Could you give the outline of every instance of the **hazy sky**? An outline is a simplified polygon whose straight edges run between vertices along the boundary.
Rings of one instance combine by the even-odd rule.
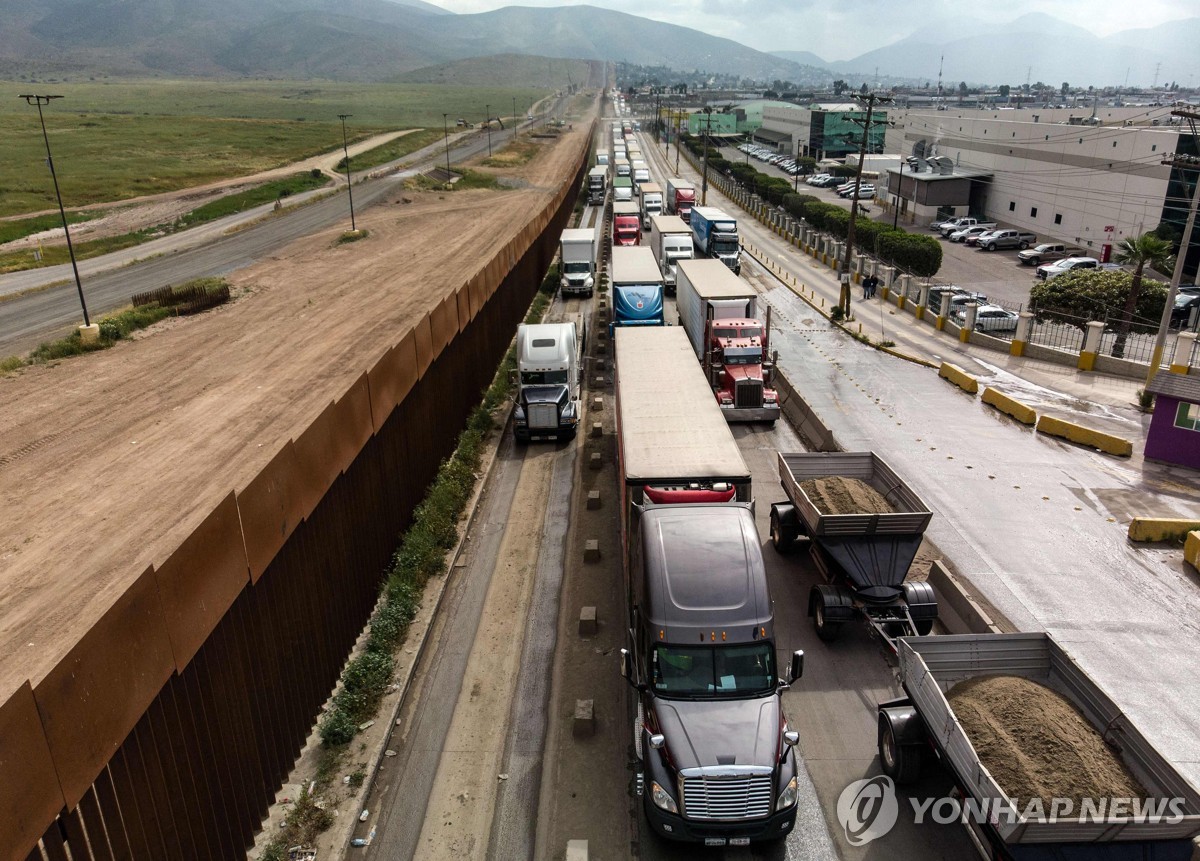
[[[1003,5],[927,0],[888,2],[881,0],[843,0],[836,2],[809,0],[591,0],[588,4],[683,26],[735,40],[758,50],[808,50],[827,60],[849,59],[898,40],[939,20],[974,18],[974,28],[979,28],[981,15],[1007,21],[1031,12],[1043,12],[1102,36],[1125,29],[1151,27],[1168,21],[1200,16],[1200,6],[1193,0],[1138,0],[1134,17],[1128,5],[1110,0],[1012,0]],[[510,5],[529,6],[585,5],[558,0],[429,0],[454,13],[484,12]]]

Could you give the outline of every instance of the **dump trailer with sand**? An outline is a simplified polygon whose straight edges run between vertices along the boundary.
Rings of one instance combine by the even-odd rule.
[[[811,588],[808,609],[820,639],[835,640],[843,623],[861,616],[894,652],[897,637],[929,634],[937,618],[937,603],[932,587],[926,582],[904,582],[931,516],[931,511],[882,459],[872,452],[779,453],[778,460],[780,480],[789,501],[771,505],[771,537],[774,548],[783,555],[791,551],[805,538],[814,563],[827,582]]]
[[[1193,858],[1192,838],[1200,832],[1200,795],[1133,725],[1128,717],[1047,633],[1017,633],[905,638],[898,642],[899,676],[906,696],[878,706],[878,747],[884,772],[901,785],[918,779],[926,762],[939,761],[952,775],[961,799],[959,816],[983,857],[1008,861],[1072,861],[1086,858],[1107,861],[1182,861]]]

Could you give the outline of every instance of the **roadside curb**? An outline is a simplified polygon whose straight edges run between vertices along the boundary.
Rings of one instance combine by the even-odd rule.
[[[989,405],[1026,425],[1034,425],[1038,419],[1034,408],[1004,394],[989,385],[983,390],[982,402]]]
[[[939,376],[973,396],[978,392],[978,380],[958,366],[948,362],[942,362],[939,369]]]

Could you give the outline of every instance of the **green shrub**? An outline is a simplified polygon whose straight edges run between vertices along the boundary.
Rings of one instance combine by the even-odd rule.
[[[17,356],[10,356],[0,360],[0,373],[6,373],[17,370],[19,368],[25,366],[26,361]]]

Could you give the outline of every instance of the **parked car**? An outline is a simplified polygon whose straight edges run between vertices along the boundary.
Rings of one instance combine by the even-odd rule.
[[[1078,269],[1094,269],[1100,267],[1100,262],[1097,258],[1083,256],[1067,258],[1052,263],[1039,265],[1036,270],[1037,277],[1042,280],[1048,280],[1064,273]]]
[[[966,236],[963,241],[963,245],[974,246],[978,246],[981,241],[986,239],[994,233],[998,232],[994,225],[974,225],[978,227],[982,226],[984,229],[980,232]]]
[[[1015,332],[1019,318],[1017,313],[996,305],[984,304],[977,309],[975,327],[977,331],[992,332]],[[963,302],[952,312],[954,316],[965,320],[966,314],[966,305],[970,303]]]
[[[1036,266],[1079,255],[1083,252],[1079,249],[1071,248],[1063,244],[1055,243],[1041,243],[1035,247],[1020,251],[1017,256],[1021,264]]]
[[[947,238],[952,242],[964,242],[968,239],[977,237],[986,232],[990,232],[991,228],[986,226],[976,225],[952,232]]]
[[[1037,238],[1036,233],[1024,232],[1013,229],[1006,229],[993,232],[976,243],[979,248],[986,251],[994,251],[1000,249],[1018,248],[1024,250],[1036,242]]]
[[[950,305],[951,314],[958,307],[972,302],[983,305],[987,303],[987,296],[981,293],[967,290],[951,285],[936,285],[929,290],[928,307],[934,310],[939,310],[941,305],[941,296],[948,292],[951,296]]]
[[[1170,319],[1170,326],[1174,328],[1183,328],[1189,324],[1193,311],[1200,308],[1200,292],[1190,293],[1181,292],[1176,296]]]
[[[830,178],[830,174],[826,173],[818,173],[808,177],[806,180],[806,184],[817,186],[818,183]]]

